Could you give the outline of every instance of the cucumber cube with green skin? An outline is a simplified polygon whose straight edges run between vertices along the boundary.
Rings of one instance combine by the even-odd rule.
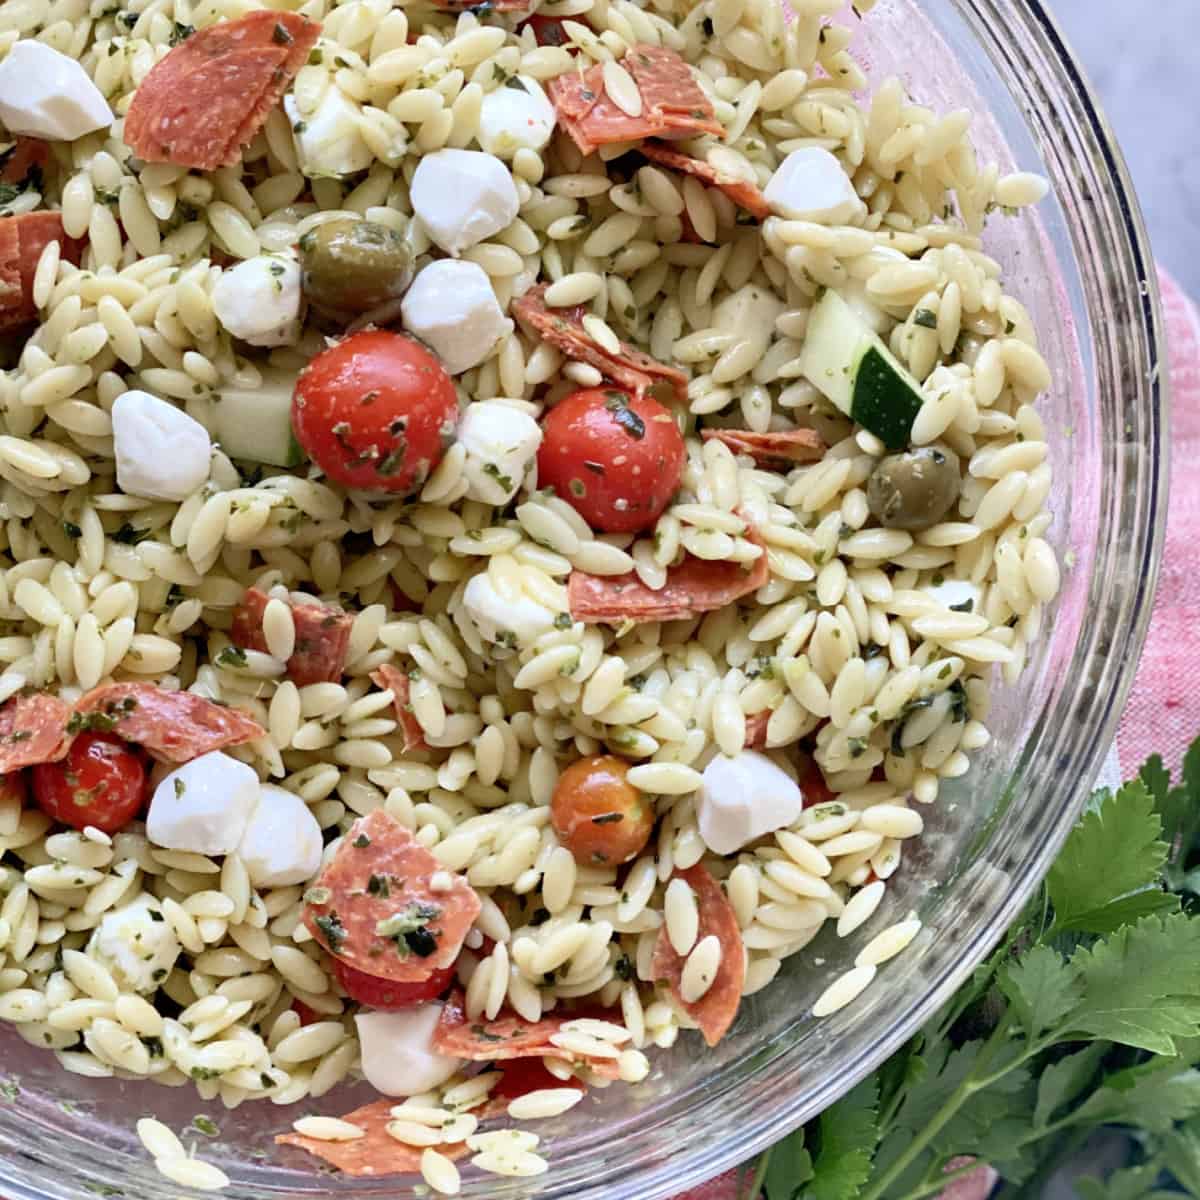
[[[924,400],[918,383],[895,357],[876,333],[872,332],[835,291],[827,290],[812,310],[800,361],[802,374],[842,412],[878,438],[891,450],[903,449],[909,444],[913,422]]]
[[[263,381],[258,387],[223,387],[213,408],[215,438],[229,458],[282,467],[296,467],[306,460],[306,456],[293,434],[291,420],[292,401],[295,381],[294,376],[281,372],[264,372]]]

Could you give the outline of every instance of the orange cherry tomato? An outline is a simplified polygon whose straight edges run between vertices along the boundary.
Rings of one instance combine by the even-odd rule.
[[[458,417],[457,398],[451,378],[434,355],[409,337],[382,330],[368,330],[351,335],[315,357],[300,375],[293,398],[292,425],[298,442],[329,479],[348,488],[404,494],[418,490],[436,466],[453,437]]]
[[[612,388],[591,388],[573,392],[553,407],[543,418],[543,441],[538,454],[538,480],[573,506],[593,529],[605,532],[637,532],[651,527],[677,491],[686,456],[683,438],[670,411],[653,399]]]
[[[632,860],[647,844],[654,826],[654,813],[649,800],[627,782],[628,762],[615,756],[599,755],[580,759],[566,769],[557,782],[551,801],[551,821],[559,840],[580,865],[619,864]]]

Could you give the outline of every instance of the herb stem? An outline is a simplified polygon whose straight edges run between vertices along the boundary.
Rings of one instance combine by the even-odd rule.
[[[751,1180],[750,1190],[748,1194],[748,1200],[759,1200],[774,1147],[770,1147],[760,1155],[756,1163],[755,1170]]]
[[[974,1159],[969,1163],[952,1171],[937,1174],[895,1200],[919,1200],[924,1197],[941,1191],[957,1181],[988,1165],[984,1159]]]
[[[888,1194],[891,1185],[896,1182],[970,1097],[985,1086],[977,1073],[985,1067],[1007,1039],[1012,1021],[1011,1007],[1005,1014],[981,1050],[975,1065],[967,1076],[954,1090],[921,1131],[915,1134],[912,1140],[884,1174],[862,1193],[860,1200],[878,1200]],[[1010,1070],[1017,1064],[1009,1063],[1000,1074],[990,1079],[990,1083]]]

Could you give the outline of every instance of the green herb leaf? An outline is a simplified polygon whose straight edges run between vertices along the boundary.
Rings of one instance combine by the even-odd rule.
[[[803,1187],[813,1176],[812,1160],[805,1146],[804,1131],[802,1127],[773,1147],[764,1179],[764,1193],[767,1200],[792,1200],[801,1195]]]
[[[1137,779],[1123,786],[1115,795],[1104,795],[1099,806],[1085,813],[1048,874],[1047,881],[1057,931],[1111,932],[1129,918],[1128,910],[1106,911],[1113,903],[1143,889],[1156,888],[1167,856],[1167,845],[1159,839],[1162,830],[1153,795],[1144,783]],[[1149,900],[1150,910],[1161,904],[1159,900]]]
[[[1174,1123],[1200,1113],[1200,1071],[1193,1069],[1178,1070],[1178,1060],[1169,1059],[1165,1068],[1156,1061],[1110,1074],[1103,1085],[1070,1114],[1072,1122],[1084,1125],[1098,1125],[1110,1123],[1127,1123],[1155,1132],[1169,1131]]]
[[[813,1163],[813,1178],[804,1195],[812,1200],[855,1200],[870,1177],[872,1160],[878,1136],[877,1115],[878,1085],[874,1077],[868,1077],[844,1097],[822,1113],[818,1123],[820,1149]]]
[[[1176,1054],[1175,1039],[1194,1036],[1200,1023],[1200,922],[1179,914],[1146,917],[1090,947],[1082,947],[1070,958],[1084,986],[1084,999],[1068,1019],[1072,1031],[1161,1054]]]
[[[997,977],[1000,988],[1010,1002],[1017,1017],[1027,1036],[1035,1038],[1045,1031],[1056,1027],[1072,1011],[1079,999],[1079,984],[1075,969],[1064,960],[1059,952],[1043,944],[1033,948],[1019,961],[1004,968]]]
[[[1034,1125],[1039,1126],[1046,1125],[1060,1108],[1073,1102],[1094,1081],[1107,1047],[1102,1043],[1093,1043],[1082,1050],[1067,1056],[1045,1067],[1038,1081]]]

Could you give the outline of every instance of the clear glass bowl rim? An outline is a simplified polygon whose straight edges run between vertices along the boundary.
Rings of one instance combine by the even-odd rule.
[[[747,1160],[833,1102],[904,1043],[947,999],[1001,935],[1043,875],[1084,802],[1115,732],[1148,625],[1162,547],[1167,491],[1167,383],[1156,277],[1141,216],[1124,161],[1082,73],[1040,0],[947,0],[973,33],[1022,107],[1044,154],[1049,133],[1068,134],[1060,153],[1046,156],[1054,186],[1088,208],[1095,224],[1071,230],[1084,279],[1104,436],[1097,543],[1087,604],[1098,619],[1086,621],[1066,668],[1080,680],[1051,714],[1060,724],[1050,754],[1044,753],[1045,729],[1040,727],[1025,750],[1024,788],[1046,786],[1053,799],[1037,829],[1038,849],[1020,862],[1002,898],[980,906],[960,928],[959,951],[904,996],[885,1029],[830,1028],[844,1056],[817,1083],[796,1089],[794,1079],[812,1063],[797,1046],[776,1055],[726,1087],[674,1099],[617,1147],[605,1143],[602,1130],[572,1159],[555,1158],[550,1175],[534,1181],[496,1180],[484,1192],[471,1185],[466,1194],[504,1200],[536,1194],[547,1200],[654,1200],[677,1194]],[[101,1180],[139,1198],[187,1194],[165,1181],[127,1178],[121,1162],[105,1166],[100,1145],[85,1160],[23,1123],[20,1104],[0,1105],[0,1187],[9,1200],[76,1200]],[[233,1199],[322,1194],[322,1176],[302,1193],[264,1181],[228,1190]],[[355,1191],[328,1189],[334,1195],[388,1198],[415,1194],[392,1181],[359,1181]],[[698,1125],[708,1132],[702,1141],[690,1136],[673,1146],[670,1134]]]

